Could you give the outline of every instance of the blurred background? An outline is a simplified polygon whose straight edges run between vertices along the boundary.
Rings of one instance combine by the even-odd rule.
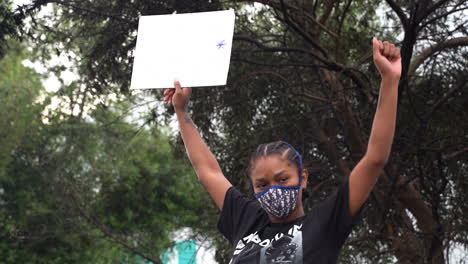
[[[251,196],[246,170],[250,154],[258,144],[276,140],[287,140],[302,153],[311,176],[305,208],[310,208],[332,193],[346,178],[364,153],[378,98],[380,77],[372,62],[372,36],[395,43],[401,48],[403,71],[400,84],[397,130],[391,157],[363,212],[362,217],[341,252],[340,263],[468,263],[468,2],[463,0],[342,0],[0,0],[0,263],[152,263],[157,264],[230,263],[231,247],[217,231],[218,211],[198,181],[186,157],[171,107],[162,103],[162,90],[129,91],[139,16],[235,9],[236,25],[228,85],[221,87],[203,87],[194,89],[190,108],[193,118],[230,181]]]

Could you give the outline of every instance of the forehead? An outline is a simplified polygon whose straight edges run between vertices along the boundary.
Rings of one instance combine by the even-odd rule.
[[[273,175],[278,173],[284,170],[287,171],[293,171],[297,170],[296,166],[292,163],[278,154],[270,155],[265,157],[261,157],[254,162],[253,168],[251,173],[251,177],[254,178],[258,177],[262,177],[266,175]]]

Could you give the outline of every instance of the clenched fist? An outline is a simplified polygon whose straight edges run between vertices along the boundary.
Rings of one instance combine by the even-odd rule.
[[[165,90],[164,93],[164,101],[168,103],[172,103],[173,106],[176,111],[185,111],[187,110],[188,102],[189,102],[192,89],[190,88],[182,88],[179,82],[180,81],[174,81],[174,87],[176,88],[170,88]]]
[[[402,69],[400,51],[400,49],[393,44],[386,41],[382,42],[375,37],[373,39],[373,55],[374,63],[379,71],[382,77],[383,78],[387,77],[400,78]]]

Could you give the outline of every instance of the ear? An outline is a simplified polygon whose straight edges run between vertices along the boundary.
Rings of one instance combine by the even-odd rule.
[[[307,169],[305,168],[303,168],[302,173],[302,183],[301,188],[304,189],[307,187],[309,174]]]

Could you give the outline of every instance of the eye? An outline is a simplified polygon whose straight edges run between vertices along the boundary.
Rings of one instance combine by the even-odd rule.
[[[286,183],[287,182],[289,178],[287,177],[283,177],[285,178],[280,178],[279,182],[282,183]]]
[[[266,187],[268,185],[264,184],[260,184],[256,186],[258,189],[262,189]]]

